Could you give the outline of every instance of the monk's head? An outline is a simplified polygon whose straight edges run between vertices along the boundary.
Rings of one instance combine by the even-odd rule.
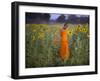
[[[68,24],[66,22],[63,27],[63,29],[67,29],[68,28]]]

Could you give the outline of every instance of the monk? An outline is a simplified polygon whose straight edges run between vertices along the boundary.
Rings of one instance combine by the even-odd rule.
[[[60,58],[64,61],[68,60],[70,56],[69,46],[68,35],[68,26],[66,22],[61,30],[61,39],[60,52]]]

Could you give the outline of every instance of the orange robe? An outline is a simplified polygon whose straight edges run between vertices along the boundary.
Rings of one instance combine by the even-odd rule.
[[[61,59],[64,60],[66,59],[66,61],[69,57],[70,56],[69,45],[67,32],[69,30],[65,29],[66,30],[62,29],[61,32],[61,41],[60,54]]]

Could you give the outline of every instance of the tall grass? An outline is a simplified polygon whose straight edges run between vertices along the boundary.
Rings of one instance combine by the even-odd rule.
[[[69,32],[68,30],[69,41],[69,45],[71,53],[70,59],[64,62],[61,59],[59,55],[60,41],[60,31],[62,27],[62,24],[49,25],[47,24],[26,24],[26,31],[25,29],[26,33],[25,37],[26,39],[25,43],[26,49],[25,48],[26,52],[26,68],[41,67],[50,67],[61,66],[65,66],[82,65],[88,65],[89,63],[89,28],[88,24],[84,24],[79,26],[74,24],[68,24],[68,28]]]

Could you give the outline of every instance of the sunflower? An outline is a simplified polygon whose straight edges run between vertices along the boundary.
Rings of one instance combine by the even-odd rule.
[[[82,28],[82,30],[85,34],[87,32],[87,28]]]
[[[38,35],[38,39],[44,39],[45,34],[43,33],[39,33]]]
[[[81,25],[77,25],[76,27],[76,31],[80,31],[81,29]]]
[[[83,28],[81,26],[79,31],[82,32],[83,32]]]
[[[71,37],[73,33],[70,29],[68,32],[69,37],[70,35]]]

